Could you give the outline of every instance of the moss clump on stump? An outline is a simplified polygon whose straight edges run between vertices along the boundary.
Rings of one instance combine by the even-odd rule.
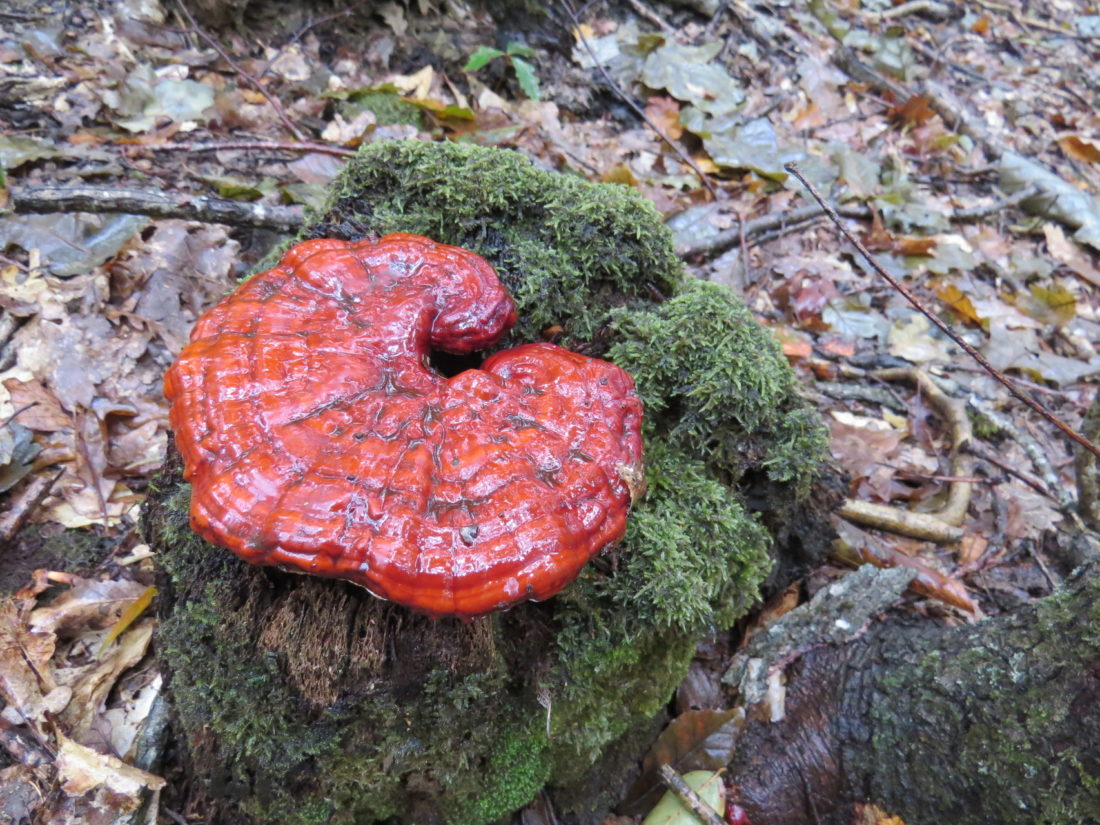
[[[422,822],[489,823],[527,802],[542,786],[574,788],[607,746],[659,711],[683,676],[699,636],[730,624],[751,603],[768,566],[769,535],[741,502],[739,485],[748,477],[793,507],[823,455],[823,433],[799,397],[778,347],[731,295],[711,285],[685,282],[666,229],[652,205],[624,186],[596,185],[538,169],[517,153],[465,145],[407,141],[366,146],[333,184],[329,202],[298,238],[353,238],[401,230],[472,249],[492,262],[516,300],[521,320],[502,347],[538,338],[545,328],[560,327],[563,344],[617,361],[634,375],[646,405],[647,497],[636,505],[623,547],[594,562],[556,598],[471,622],[427,620],[348,585],[250,567],[192,535],[186,524],[187,489],[175,476],[146,522],[163,560],[166,595],[160,647],[193,761],[214,794],[235,796],[245,810],[282,821],[366,822],[391,816]]]

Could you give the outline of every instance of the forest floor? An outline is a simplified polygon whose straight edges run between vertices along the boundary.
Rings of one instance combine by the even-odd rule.
[[[763,615],[772,619],[864,561],[918,571],[905,609],[959,625],[1016,608],[1055,589],[1066,571],[1058,536],[1078,525],[1073,445],[1053,421],[1008,391],[999,377],[1075,431],[1094,397],[1100,357],[1100,5],[1085,2],[821,0],[809,3],[628,0],[548,4],[543,15],[504,11],[495,18],[459,0],[386,1],[359,12],[338,3],[14,0],[0,12],[0,210],[0,283],[0,586],[7,595],[0,625],[0,795],[5,821],[108,822],[162,782],[130,764],[162,684],[150,655],[153,554],[135,531],[141,503],[169,443],[161,376],[186,342],[190,326],[302,216],[358,145],[384,139],[459,140],[516,149],[544,168],[640,190],[665,216],[690,274],[729,285],[775,334],[830,430],[832,456],[850,478],[834,561],[769,604]],[[786,165],[791,163],[840,210],[843,224],[913,296],[909,301],[841,236]],[[165,204],[163,219],[118,213],[121,187]],[[702,665],[675,699],[676,714],[716,687]],[[82,208],[46,213],[47,187],[81,187]],[[225,200],[231,224],[191,220],[199,195]],[[202,812],[164,808],[160,821],[188,821]],[[959,340],[984,356],[992,373],[964,352]]]

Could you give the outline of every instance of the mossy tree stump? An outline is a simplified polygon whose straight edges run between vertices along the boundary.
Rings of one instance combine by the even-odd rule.
[[[769,524],[789,523],[823,456],[824,431],[800,397],[778,346],[733,296],[719,286],[685,279],[658,213],[631,190],[538,170],[516,152],[410,141],[373,144],[363,149],[335,182],[327,206],[296,240],[323,236],[347,240],[402,230],[470,249],[489,259],[516,300],[521,320],[501,347],[538,339],[552,328],[563,345],[614,361],[633,375],[646,408],[647,497],[635,506],[623,545],[590,564],[578,580],[553,599],[469,622],[425,619],[346,584],[251,567],[191,534],[187,521],[189,490],[171,466],[147,511],[147,531],[162,564],[164,592],[159,649],[193,768],[209,782],[208,792],[260,817],[285,822],[365,822],[391,817],[417,822],[488,823],[527,803],[545,784],[559,791],[559,804],[581,814],[612,804],[616,771],[607,753],[636,760],[640,746],[629,738],[658,713],[685,672],[699,637],[730,625],[752,603],[771,566]],[[770,513],[752,514],[742,503],[750,486],[754,501],[772,502]],[[589,767],[603,756],[602,782],[590,782]]]

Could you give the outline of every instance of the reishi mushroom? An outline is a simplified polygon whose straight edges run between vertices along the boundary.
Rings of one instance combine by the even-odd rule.
[[[464,355],[493,346],[516,322],[515,305],[490,265],[472,252],[405,233],[353,242],[325,239],[302,242],[290,249],[275,268],[254,276],[202,317],[164,380],[172,427],[192,490],[190,518],[197,533],[252,563],[351,581],[374,594],[431,616],[473,617],[553,595],[575,578],[588,560],[624,535],[629,507],[642,482],[641,406],[629,374],[610,363],[545,343],[528,344],[494,354],[476,368],[446,378],[429,367],[430,350]]]

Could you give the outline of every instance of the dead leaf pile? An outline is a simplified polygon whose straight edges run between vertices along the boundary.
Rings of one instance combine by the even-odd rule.
[[[163,685],[160,675],[150,667],[140,667],[153,634],[154,620],[139,617],[155,590],[136,582],[86,579],[39,570],[33,583],[0,604],[0,693],[5,703],[0,723],[23,760],[0,771],[0,797],[21,801],[22,811],[9,811],[15,821],[48,821],[52,823],[113,823],[121,813],[134,811],[165,785],[160,777],[134,766],[140,734]],[[47,599],[59,584],[64,589]]]

